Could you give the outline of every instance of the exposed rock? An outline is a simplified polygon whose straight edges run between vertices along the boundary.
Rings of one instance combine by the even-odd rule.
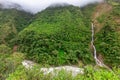
[[[58,74],[59,71],[63,70],[67,72],[72,74],[72,76],[75,76],[79,74],[83,74],[84,73],[84,69],[76,67],[68,66],[61,66],[59,67],[55,67],[45,68],[41,68],[41,71],[45,74],[49,74],[50,72],[53,76],[54,75]]]
[[[30,69],[36,64],[32,61],[26,60],[25,59],[22,63],[23,66],[28,69],[30,68]]]
[[[72,74],[72,76],[75,76],[79,74],[83,74],[84,73],[84,69],[82,68],[75,67],[71,66],[59,66],[61,67],[56,67],[44,68],[40,68],[40,71],[43,72],[44,75],[50,74],[55,75],[57,75],[59,71],[63,70],[67,72]],[[34,66],[37,65],[33,62],[28,60],[24,60],[22,63],[22,64],[25,68],[30,69]]]

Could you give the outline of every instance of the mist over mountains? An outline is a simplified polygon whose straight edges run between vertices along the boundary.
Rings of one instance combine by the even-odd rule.
[[[107,80],[120,80],[120,5],[119,0],[104,0],[102,3],[102,0],[44,0],[5,0],[0,0],[0,80],[102,80],[100,79]],[[66,68],[66,71],[64,70],[61,71],[59,68],[63,67],[63,68],[68,66],[69,67],[75,67],[70,69],[72,71],[68,72],[68,68]],[[43,73],[41,69],[45,69],[46,73],[50,72],[48,75]],[[82,74],[78,74],[78,70],[74,69],[74,68],[80,69],[80,73],[82,70]],[[53,72],[56,72],[55,77]],[[55,71],[59,70],[59,73]],[[73,71],[76,71],[73,75]],[[75,74],[76,76],[71,77]]]
[[[56,3],[58,5],[59,3],[59,6],[65,6],[67,5],[65,4],[70,5],[81,7],[84,6],[88,4],[101,2],[104,0],[43,0],[45,1],[41,0],[31,0],[33,1],[27,0],[0,0],[0,7],[3,8],[8,8],[6,9],[12,8],[21,9],[34,14],[43,10],[52,5],[52,6],[55,5],[56,7]]]

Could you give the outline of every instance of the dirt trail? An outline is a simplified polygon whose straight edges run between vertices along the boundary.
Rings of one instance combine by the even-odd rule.
[[[112,6],[106,3],[102,3],[98,5],[95,10],[91,18],[92,18],[93,23],[96,27],[95,28],[95,33],[99,32],[101,29],[103,25],[104,24],[101,24],[97,21],[98,20],[96,19],[104,14],[108,15],[106,14],[110,13],[111,9],[112,11]]]

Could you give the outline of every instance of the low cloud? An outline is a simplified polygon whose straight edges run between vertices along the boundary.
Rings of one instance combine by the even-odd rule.
[[[22,9],[28,12],[34,13],[34,14],[43,10],[50,6],[50,5],[55,4],[64,4],[62,3],[67,4],[80,7],[84,6],[88,4],[101,2],[104,0],[0,0],[0,7],[5,8],[13,8]]]

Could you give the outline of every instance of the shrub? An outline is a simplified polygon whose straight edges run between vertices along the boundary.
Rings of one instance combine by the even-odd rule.
[[[0,54],[3,53],[3,54],[7,54],[12,53],[11,47],[10,49],[8,46],[7,46],[3,44],[1,45],[0,46]]]
[[[21,65],[22,60],[24,59],[24,55],[20,53],[15,53],[11,54],[0,54],[0,80],[5,80],[6,76],[7,78],[9,74],[13,72],[14,72],[17,67],[17,66]]]

